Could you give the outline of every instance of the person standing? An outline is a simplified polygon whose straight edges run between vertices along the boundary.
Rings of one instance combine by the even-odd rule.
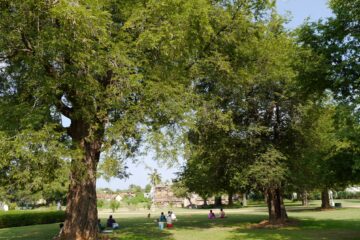
[[[162,211],[158,221],[160,231],[161,230],[163,230],[165,222],[167,221],[165,216],[163,212]]]
[[[166,218],[167,226],[167,228],[172,228],[173,226],[172,220],[171,213],[172,212],[168,211],[168,214]]]

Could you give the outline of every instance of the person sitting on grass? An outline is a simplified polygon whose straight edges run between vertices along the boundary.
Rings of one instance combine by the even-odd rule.
[[[101,232],[104,230],[105,230],[105,225],[104,227],[101,223],[101,221],[102,220],[98,219],[98,231]]]
[[[215,219],[216,217],[212,210],[211,209],[208,215],[208,219]]]
[[[118,229],[119,227],[120,226],[116,223],[115,219],[113,219],[112,215],[110,215],[108,220],[107,221],[107,227],[109,227],[113,229]]]
[[[64,228],[64,224],[62,223],[60,223],[59,226],[60,230],[58,234],[59,235],[57,235],[52,239],[55,240],[59,240],[62,234]]]
[[[223,209],[221,207],[220,211],[220,215],[219,213],[220,218],[225,218],[225,213]]]

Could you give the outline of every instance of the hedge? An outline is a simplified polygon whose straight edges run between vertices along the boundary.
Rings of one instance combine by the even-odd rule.
[[[29,211],[10,211],[8,212],[0,213],[0,228],[4,228],[13,227],[33,225],[42,224],[47,224],[54,223],[63,222],[65,218],[65,212],[63,211],[49,211],[43,212]]]

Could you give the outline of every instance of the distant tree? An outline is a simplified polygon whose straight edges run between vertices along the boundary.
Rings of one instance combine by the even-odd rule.
[[[112,210],[112,212],[115,212],[120,206],[120,204],[117,200],[113,199],[110,201],[110,207]]]
[[[151,185],[149,184],[148,183],[145,187],[145,193],[150,193],[151,189]]]
[[[192,194],[189,189],[190,188],[187,188],[183,181],[181,181],[175,180],[171,186],[171,189],[175,196],[179,198],[186,198],[192,206],[191,198],[191,194]]]
[[[154,186],[155,186],[161,183],[161,177],[160,172],[159,174],[155,168],[151,173],[148,174],[148,178],[150,182],[151,185]]]
[[[136,185],[134,184],[130,184],[128,190],[132,193],[139,194],[137,193],[142,193],[143,191],[141,187],[141,186]]]

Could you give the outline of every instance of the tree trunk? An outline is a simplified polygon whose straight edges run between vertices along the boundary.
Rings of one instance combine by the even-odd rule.
[[[322,193],[321,194],[321,202],[322,200],[321,208],[324,209],[330,209],[331,207],[329,198],[329,194],[328,189],[323,189]]]
[[[242,198],[242,202],[244,207],[248,206],[247,205],[247,197],[246,193],[243,193]]]
[[[190,206],[194,205],[193,204],[191,200],[191,197],[187,196],[185,197],[189,202]]]
[[[228,205],[231,206],[233,205],[233,194],[234,193],[230,192],[228,194]]]
[[[266,193],[267,197],[267,201],[269,216],[269,223],[272,224],[278,224],[285,223],[287,219],[287,215],[284,203],[283,204],[283,199],[281,191],[279,188],[269,188],[271,189],[267,189]]]
[[[220,196],[216,196],[214,200],[215,200],[214,203],[215,201],[215,206],[222,206],[222,197]]]
[[[89,128],[86,128],[82,125],[75,124],[72,128],[73,132],[70,132],[74,142],[83,153],[83,156],[78,158],[72,159],[71,165],[70,184],[67,198],[66,215],[62,234],[59,239],[74,240],[96,240],[98,232],[97,219],[98,219],[96,199],[96,175],[97,165],[100,157],[101,143],[103,132],[96,134],[95,139],[89,140],[86,136]],[[81,127],[86,130],[81,132]]]
[[[203,198],[203,205],[205,206],[209,205],[207,203],[207,198]]]
[[[308,193],[305,189],[301,194],[302,206],[307,206],[309,205],[308,198]]]

